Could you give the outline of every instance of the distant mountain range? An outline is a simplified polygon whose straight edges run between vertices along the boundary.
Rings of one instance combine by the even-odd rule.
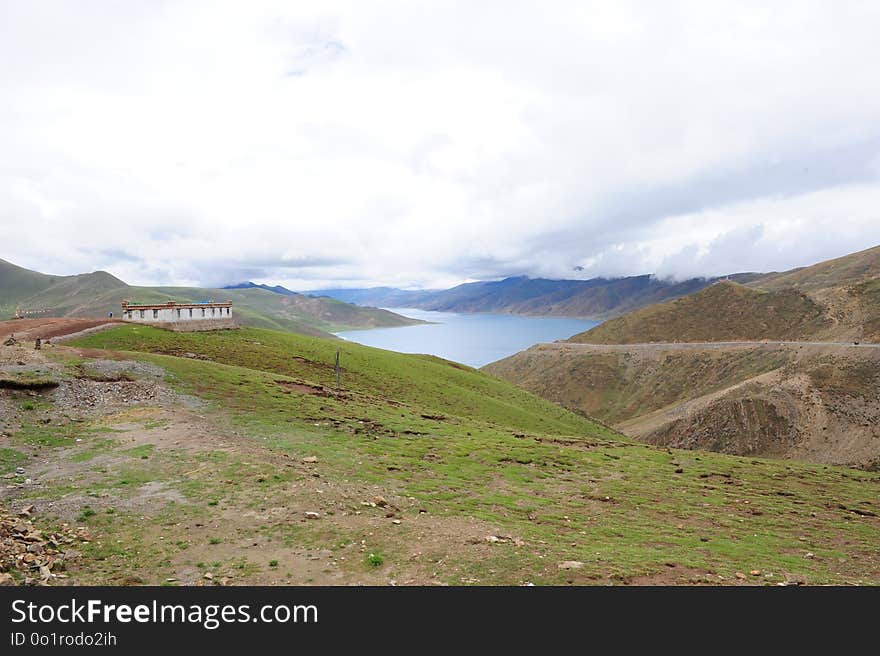
[[[259,284],[249,281],[247,282],[240,283],[233,285],[228,285],[223,287],[223,289],[260,289],[287,296],[295,296],[299,294],[280,285],[271,286],[264,284]]]
[[[232,300],[235,317],[241,324],[318,336],[329,336],[330,331],[411,325],[421,322],[383,310],[363,307],[328,298],[316,298],[280,288],[265,288],[255,285],[224,289],[177,287],[144,287],[132,286],[104,271],[68,276],[53,276],[26,269],[0,259],[0,320],[10,318],[18,310],[46,310],[40,316],[106,317],[110,312],[119,313],[121,301],[162,303],[170,301],[182,302],[209,299]]]
[[[309,292],[310,296],[325,296],[360,305],[379,307],[410,307],[428,310],[473,313],[485,312],[542,316],[563,316],[606,319],[649,305],[681,297],[711,286],[722,278],[694,278],[683,281],[663,280],[650,275],[642,275],[614,279],[598,278],[586,280],[556,280],[518,276],[496,281],[466,283],[449,289],[412,291],[386,287],[359,289],[326,289]],[[743,273],[724,277],[737,282],[746,283],[762,275],[754,273]]]

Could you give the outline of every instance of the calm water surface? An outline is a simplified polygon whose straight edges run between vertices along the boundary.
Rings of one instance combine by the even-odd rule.
[[[423,353],[435,355],[476,367],[480,367],[518,352],[535,344],[564,339],[595,326],[600,322],[581,319],[550,317],[529,317],[498,314],[463,314],[406,308],[385,308],[405,316],[435,323],[424,325],[339,332],[341,338],[369,346],[407,353]]]

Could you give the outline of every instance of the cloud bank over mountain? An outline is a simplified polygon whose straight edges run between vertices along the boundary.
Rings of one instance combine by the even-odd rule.
[[[674,278],[801,266],[880,243],[880,79],[873,70],[880,57],[880,7],[868,3],[571,3],[322,2],[305,11],[285,2],[75,3],[0,3],[0,206],[1,258],[55,274],[104,268],[133,283],[214,285],[249,279],[305,288],[376,285],[442,287],[469,280],[520,274],[550,277],[631,275],[651,272]]]

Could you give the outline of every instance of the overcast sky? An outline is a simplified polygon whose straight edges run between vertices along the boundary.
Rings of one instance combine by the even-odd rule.
[[[880,2],[549,2],[254,2],[57,2],[0,0],[0,258],[56,275],[105,269],[131,283],[216,285],[250,279],[303,289],[383,284],[428,288],[517,274],[553,277],[590,277],[650,273],[674,277],[792,268],[880,244]]]

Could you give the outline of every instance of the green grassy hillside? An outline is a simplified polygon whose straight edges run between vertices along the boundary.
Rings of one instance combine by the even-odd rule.
[[[436,427],[436,421],[423,419],[421,415],[436,412],[457,417],[457,421],[476,421],[522,429],[569,433],[606,433],[605,429],[498,379],[462,365],[430,356],[415,356],[366,347],[353,343],[309,337],[253,328],[209,333],[177,333],[139,326],[115,328],[78,341],[77,345],[168,355],[193,353],[223,364],[243,367],[294,378],[303,384],[331,389],[335,387],[335,352],[340,349],[345,400],[318,394],[279,396],[286,403],[297,402],[296,410],[304,416],[316,416],[330,412],[333,406],[349,408],[345,412],[377,416],[377,411],[392,430],[401,426],[407,430],[414,424]],[[194,365],[189,359],[174,362],[173,368]],[[229,402],[249,404],[251,400],[243,395]]]
[[[100,299],[129,288],[124,282],[106,272],[100,271],[91,273],[60,277],[50,286],[23,301],[24,307],[46,309],[50,309],[48,316],[106,316],[107,312],[99,311]],[[118,306],[115,310],[118,315]]]
[[[234,313],[238,321],[247,325],[311,335],[329,336],[331,331],[410,325],[420,322],[384,310],[360,307],[328,298],[314,298],[303,295],[284,296],[261,289],[213,289],[178,287],[141,287],[131,286],[103,271],[71,276],[48,276],[12,265],[0,259],[0,319],[11,317],[17,308],[49,310],[44,316],[105,317],[111,312],[118,316],[122,300],[144,303],[182,302],[207,299],[232,300]]]
[[[66,302],[67,316],[105,316],[111,311],[118,314],[122,299],[138,303],[162,303],[170,301],[184,302],[211,299],[232,301],[234,314],[237,320],[244,325],[325,337],[331,332],[349,329],[411,325],[419,322],[384,310],[365,308],[330,299],[317,299],[301,295],[285,296],[260,289],[217,289],[170,287],[145,287],[125,286],[85,299],[79,296]]]
[[[0,259],[0,316],[5,317],[12,314],[20,302],[46,289],[60,278],[22,268]]]
[[[771,292],[757,290],[732,282],[720,282],[700,292],[670,302],[654,305],[606,322],[590,330],[571,337],[570,342],[606,344],[626,344],[681,341],[685,342],[796,339],[806,339],[831,326],[831,321],[826,318],[822,307],[802,293],[789,289]]]
[[[103,512],[84,520],[113,550],[87,545],[85,555],[99,554],[104,560],[86,562],[77,574],[89,582],[117,581],[123,575],[155,583],[200,567],[234,572],[236,583],[269,580],[272,567],[259,559],[306,552],[327,559],[322,571],[339,573],[333,582],[433,582],[450,584],[740,582],[880,582],[876,545],[880,532],[875,495],[879,475],[830,467],[664,449],[635,443],[592,421],[481,372],[432,357],[399,354],[356,345],[256,329],[200,334],[180,334],[127,325],[79,340],[80,357],[134,357],[163,367],[172,385],[209,403],[199,414],[236,431],[221,452],[201,455],[193,450],[211,447],[213,431],[170,453],[157,446],[136,474],[116,474],[113,446],[102,447],[101,464],[80,486],[64,477],[67,503],[97,503],[85,489],[106,490],[115,503],[111,522]],[[139,489],[161,490],[172,498],[146,518],[132,499]],[[85,458],[100,446],[88,435],[80,445],[56,457]],[[342,388],[336,391],[333,363],[337,346],[342,355]],[[309,521],[287,509],[319,510],[320,520]],[[307,455],[314,460],[312,475],[296,464]],[[390,501],[388,507],[369,502],[377,492]],[[275,465],[271,453],[291,457]],[[128,417],[125,431],[139,431]]]

